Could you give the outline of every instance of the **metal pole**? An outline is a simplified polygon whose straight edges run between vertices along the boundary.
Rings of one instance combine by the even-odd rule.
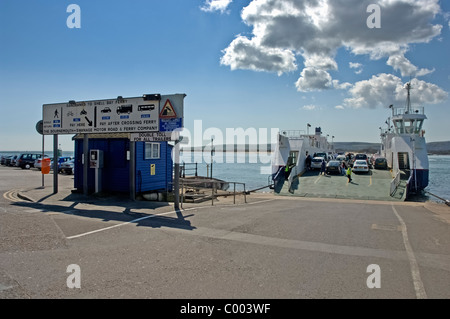
[[[213,143],[214,139],[212,137],[211,142],[211,173],[210,175],[212,180],[213,176],[213,158],[214,148]]]
[[[58,135],[54,135],[54,145],[53,150],[54,154],[53,171],[53,189],[54,189],[53,193],[56,194],[58,193],[58,163],[59,159],[58,152]]]
[[[183,210],[184,195],[184,180],[182,180],[181,183],[181,207]]]
[[[88,134],[84,134],[83,141],[83,189],[83,193],[87,196],[89,192],[88,191],[88,179],[89,159],[89,141]]]
[[[42,166],[45,154],[45,150],[44,146],[45,142],[45,136],[46,135],[42,134],[42,149],[41,166],[41,172],[42,173]],[[42,188],[45,188],[44,181],[44,175],[45,174],[40,174],[42,175]]]
[[[129,165],[130,168],[129,172],[130,178],[129,177],[130,185],[130,198],[133,202],[136,198],[136,163],[135,159],[136,147],[136,142],[130,140],[130,157],[129,161],[130,161]]]
[[[180,189],[179,181],[180,179],[180,173],[179,152],[180,142],[179,140],[175,142],[174,153],[174,159],[175,163],[174,168],[175,172],[174,173],[174,208],[175,210],[179,210],[180,208],[179,204],[180,200],[180,193],[179,195]]]
[[[212,206],[214,206],[214,192],[215,184],[216,183],[212,182]]]
[[[244,182],[244,197],[245,203],[247,203],[246,196],[246,187]]]

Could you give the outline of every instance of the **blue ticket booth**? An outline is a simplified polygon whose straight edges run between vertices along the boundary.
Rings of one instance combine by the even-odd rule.
[[[111,193],[121,193],[128,194],[133,193],[137,195],[147,193],[160,193],[172,191],[173,177],[173,165],[172,154],[173,146],[166,142],[131,142],[127,134],[122,134],[97,134],[93,135],[88,138],[88,150],[100,150],[102,154],[102,165],[100,178],[102,192]],[[84,192],[83,168],[84,134],[74,136],[75,148],[74,186],[77,191]],[[96,173],[94,168],[89,168],[87,185],[89,194],[96,192]]]

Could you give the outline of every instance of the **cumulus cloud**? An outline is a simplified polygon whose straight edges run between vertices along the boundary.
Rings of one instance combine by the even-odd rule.
[[[349,66],[351,69],[355,69],[355,73],[357,74],[361,74],[363,70],[363,65],[359,63],[355,63],[351,62],[350,61]]]
[[[386,107],[391,104],[401,106],[406,103],[407,93],[405,85],[400,78],[391,74],[384,74],[374,75],[371,79],[362,81],[355,83],[349,91],[351,97],[344,100],[344,105],[351,108],[369,108]],[[443,90],[436,85],[414,78],[411,82],[412,87],[411,96],[411,102],[413,105],[436,104],[445,101],[448,97],[448,93]]]
[[[242,36],[238,36],[230,45],[228,48],[223,51],[224,54],[221,59],[221,64],[230,66],[232,70],[239,69],[247,69],[257,71],[268,71],[275,72],[281,75],[284,72],[292,71],[297,69],[296,60],[294,54],[289,50],[277,48],[270,48],[262,46],[254,39],[252,40]]]
[[[233,0],[206,0],[206,1],[202,7],[200,9],[206,12],[210,12],[219,11],[222,13],[224,13]]]
[[[434,72],[434,68],[433,70],[425,69],[420,69],[416,66],[411,63],[404,55],[400,54],[396,55],[394,55],[390,56],[387,62],[387,64],[393,67],[395,71],[400,71],[401,75],[405,77],[406,76],[420,77],[431,73]]]
[[[298,91],[322,90],[339,87],[333,80],[329,72],[338,70],[338,65],[335,59],[337,51],[342,48],[356,55],[368,55],[372,60],[386,59],[387,64],[404,76],[422,76],[433,71],[415,66],[404,56],[411,44],[427,43],[441,34],[442,25],[432,24],[434,19],[441,11],[439,0],[378,0],[382,13],[382,29],[372,29],[367,27],[367,8],[374,0],[253,0],[242,11],[241,16],[244,22],[252,28],[252,35],[248,37],[240,35],[225,49],[221,63],[234,69],[246,69],[281,73],[297,70],[297,57],[302,56],[304,65],[296,85]],[[362,72],[362,66],[358,66],[354,72]]]
[[[303,106],[303,109],[308,111],[312,111],[317,109],[319,108],[315,105],[307,105]]]
[[[326,71],[316,68],[308,67],[303,69],[300,77],[296,83],[296,88],[297,86],[298,91],[305,92],[319,90],[328,89],[332,87],[332,79],[330,74]]]

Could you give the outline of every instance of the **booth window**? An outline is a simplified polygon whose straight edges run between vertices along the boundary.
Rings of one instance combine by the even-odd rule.
[[[160,159],[160,144],[158,143],[145,143],[145,160],[152,159]]]

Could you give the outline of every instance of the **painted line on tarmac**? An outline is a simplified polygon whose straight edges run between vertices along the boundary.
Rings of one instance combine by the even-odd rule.
[[[322,177],[322,175],[321,175],[315,180],[314,184],[317,184]]]
[[[13,202],[22,202],[25,200],[23,200],[17,196],[18,190],[11,190],[4,193],[3,196],[6,200]]]
[[[394,213],[398,219],[401,225],[401,228],[403,240],[406,251],[410,265],[412,277],[417,299],[427,299],[427,295],[425,291],[423,283],[421,279],[419,268],[417,261],[409,241],[406,225],[404,221],[398,213],[394,206],[392,204],[392,209]]]
[[[176,212],[178,211],[170,211],[172,212],[168,212],[159,214],[151,215],[140,218],[127,222],[115,225],[84,233],[77,235],[66,237],[66,239],[74,239],[83,237],[97,233],[109,230],[127,225],[137,223],[143,220],[169,215],[178,213]],[[186,212],[194,210],[209,208],[219,207],[221,206],[204,206],[200,207],[196,207],[184,209],[183,208],[182,212]],[[277,200],[275,199],[269,199],[251,203],[252,205]],[[235,206],[250,205],[248,204],[243,204],[239,205],[233,205],[233,207]]]

